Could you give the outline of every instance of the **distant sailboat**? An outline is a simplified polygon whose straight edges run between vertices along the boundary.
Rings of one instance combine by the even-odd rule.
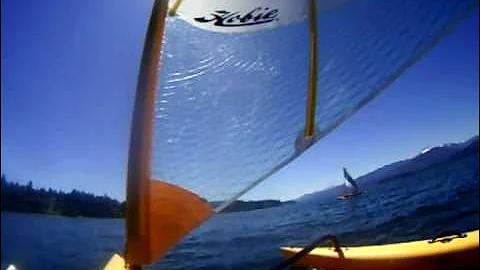
[[[349,199],[355,196],[362,194],[362,193],[358,185],[344,167],[343,172],[345,180],[345,183],[344,183],[346,191],[343,195],[338,196],[337,198],[343,200]]]

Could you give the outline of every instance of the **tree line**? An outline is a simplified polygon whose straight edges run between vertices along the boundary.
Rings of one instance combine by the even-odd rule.
[[[25,185],[7,181],[6,175],[2,174],[1,179],[1,211],[62,215],[67,216],[78,216],[102,218],[119,218],[125,216],[125,202],[120,202],[105,195],[100,196],[80,191],[74,189],[70,192],[66,192],[42,188],[38,189],[34,188],[31,180]]]
[[[70,192],[57,191],[50,188],[46,189],[42,188],[36,189],[30,180],[26,185],[13,182],[9,182],[4,174],[1,175],[1,211],[46,214],[69,216],[77,216],[101,218],[120,218],[125,217],[126,209],[126,202],[120,202],[105,195],[100,196],[74,189]],[[279,206],[293,202],[282,202],[278,200],[242,201],[237,200],[221,212],[231,212],[248,211]],[[215,208],[223,202],[209,202]]]

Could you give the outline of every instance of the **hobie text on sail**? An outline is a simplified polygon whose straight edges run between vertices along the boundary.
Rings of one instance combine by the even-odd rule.
[[[213,22],[214,25],[222,27],[232,27],[254,25],[268,23],[278,19],[279,11],[278,9],[272,9],[268,7],[257,7],[244,15],[240,11],[233,12],[222,10],[216,10],[209,15],[211,16],[206,16],[193,19],[196,21],[202,23],[206,23]]]

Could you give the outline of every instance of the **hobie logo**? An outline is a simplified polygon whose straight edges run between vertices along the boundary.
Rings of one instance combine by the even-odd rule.
[[[271,22],[278,19],[279,12],[278,9],[273,9],[266,7],[258,7],[243,15],[241,12],[232,12],[224,10],[216,10],[208,17],[204,17],[194,18],[194,20],[198,22],[203,23],[213,22],[213,25],[217,26],[228,27],[244,26],[262,24]]]

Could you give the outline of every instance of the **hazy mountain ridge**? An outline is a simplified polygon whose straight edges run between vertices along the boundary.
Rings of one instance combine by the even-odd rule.
[[[408,175],[423,170],[440,163],[446,162],[450,160],[458,158],[462,156],[477,151],[478,153],[479,141],[479,136],[477,135],[468,140],[460,143],[451,143],[440,146],[434,147],[425,153],[421,153],[414,157],[389,164],[379,168],[371,172],[356,178],[356,182],[359,183],[360,187],[364,184],[369,184],[381,181],[386,181],[390,179]],[[322,195],[322,196],[339,195],[343,190],[343,184],[337,185],[326,189],[301,196],[296,200],[307,200]]]
[[[278,207],[287,204],[295,203],[292,201],[268,200],[263,200],[247,201],[237,200],[225,208],[222,212],[231,212],[250,211],[254,210],[274,207]],[[221,205],[223,202],[214,201],[209,203],[212,205],[215,208]]]
[[[125,213],[125,202],[120,202],[105,196],[98,196],[80,191],[74,190],[68,193],[51,190],[33,188],[31,182],[27,185],[7,182],[6,177],[2,174],[2,201],[1,205],[2,211],[10,211],[36,213],[42,213],[73,216],[104,217],[123,217]],[[434,165],[452,160],[473,152],[479,152],[478,135],[462,143],[451,143],[435,147],[412,158],[392,163],[357,178],[356,180],[362,189],[362,185],[369,184],[415,173],[428,168]],[[294,203],[294,201],[266,200],[249,201],[236,200],[221,212],[229,212],[248,211],[279,206]],[[312,198],[340,195],[343,191],[343,179],[339,185],[301,196],[296,201],[307,200]],[[219,206],[222,202],[209,202],[214,208]]]

